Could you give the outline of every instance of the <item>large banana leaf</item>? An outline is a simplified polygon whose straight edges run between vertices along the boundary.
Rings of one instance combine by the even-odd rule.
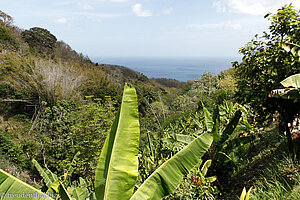
[[[140,135],[139,126],[138,109],[137,96],[134,87],[125,84],[121,107],[118,112],[110,132],[106,139],[104,146],[102,150],[96,171],[95,184],[95,192],[98,200],[106,199],[111,200],[116,199],[120,200],[125,199],[129,199],[132,195],[136,180],[138,171],[138,159],[139,133]]]
[[[88,186],[85,180],[81,177],[79,177],[79,182],[78,186],[74,186],[72,185],[70,189],[73,199],[74,197],[77,200],[86,200],[90,194],[88,188]]]
[[[281,84],[285,87],[293,87],[297,89],[300,88],[300,73],[293,75],[288,77],[282,81],[281,80]]]
[[[206,176],[208,169],[211,165],[212,161],[212,159],[211,161],[210,159],[206,161],[203,165],[201,169],[201,172],[203,176]]]
[[[219,143],[224,145],[226,141],[230,136],[233,132],[238,124],[242,114],[240,110],[236,111],[234,116],[226,127],[221,136],[221,138],[219,142]]]
[[[45,183],[48,188],[50,188],[53,183],[57,180],[58,180],[57,176],[51,172],[51,171],[47,169],[47,171],[43,169],[35,159],[32,159],[32,162],[36,168],[39,172],[40,176],[43,178]]]
[[[78,151],[73,158],[68,170],[67,173],[64,174],[64,180],[68,180],[69,181],[71,177],[73,172],[74,172],[75,168],[76,165],[79,160],[79,157],[81,153],[79,152],[81,151]]]
[[[213,125],[212,134],[214,138],[214,143],[216,143],[220,140],[221,136],[220,132],[219,134],[220,124],[220,119],[219,108],[217,105],[214,109],[213,116]]]
[[[219,134],[220,123],[220,119],[219,108],[217,105],[214,109],[213,115],[210,113],[204,105],[202,102],[202,104],[203,112],[205,124],[208,132],[211,132],[214,138],[214,143],[216,143],[220,140],[221,136],[220,132]]]
[[[44,193],[25,183],[11,175],[0,169],[0,199],[3,200],[10,200],[14,199],[23,200],[37,200],[41,199],[46,200],[53,200],[53,199],[49,197]]]
[[[208,132],[212,132],[214,124],[212,115],[207,109],[201,101],[202,104],[204,119],[206,127]]]
[[[180,183],[182,179],[184,174],[186,174],[200,161],[202,156],[208,150],[213,140],[213,136],[209,133],[204,133],[197,138],[183,149],[167,161],[152,174],[140,187],[134,194],[131,198],[131,200],[159,200],[166,196],[170,194],[177,188]]]
[[[192,142],[195,138],[195,137],[188,135],[179,134],[175,134],[175,140],[179,142],[184,142],[182,143],[188,144]]]

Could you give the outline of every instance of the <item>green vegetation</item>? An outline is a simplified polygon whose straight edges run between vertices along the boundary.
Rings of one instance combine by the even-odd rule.
[[[300,33],[299,11],[290,5],[285,5],[274,14],[266,14],[271,23],[269,29],[260,38],[258,35],[240,50],[244,60],[240,63],[235,62],[232,68],[217,75],[209,73],[204,74],[197,80],[184,83],[170,79],[149,79],[144,75],[124,67],[94,63],[86,56],[73,50],[69,45],[57,39],[49,30],[37,27],[22,30],[13,25],[13,18],[2,11],[0,13],[0,199],[9,199],[8,194],[48,194],[48,199],[178,199],[300,199],[299,157],[300,147],[299,113]]]

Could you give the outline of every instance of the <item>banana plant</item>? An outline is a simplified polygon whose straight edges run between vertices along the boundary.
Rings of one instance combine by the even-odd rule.
[[[192,142],[180,151],[167,161],[155,171],[151,175],[138,189],[133,195],[130,199],[133,200],[138,200],[142,199],[149,200],[158,200],[172,193],[179,185],[184,175],[186,174],[195,166],[200,162],[201,158],[208,149],[212,143],[213,139],[212,135],[209,133],[203,133]]]
[[[202,183],[207,184],[205,183],[209,183],[209,184],[217,180],[217,177],[215,176],[206,177],[206,176],[208,169],[211,165],[212,164],[212,160],[207,160],[203,165],[201,169],[201,171],[200,175]]]
[[[47,188],[46,194],[52,194],[52,197],[56,195],[56,199],[58,199],[58,195],[63,196],[64,196],[64,199],[70,199],[74,198],[77,200],[84,200],[93,195],[93,193],[90,193],[86,182],[83,178],[79,177],[79,181],[80,182],[76,181],[71,185],[71,179],[70,181],[71,176],[74,171],[80,152],[77,152],[74,157],[68,169],[61,177],[59,177],[48,169],[48,168],[45,169],[39,165],[39,163],[34,159],[32,159],[32,162],[38,171],[39,171],[40,175],[43,179]]]
[[[234,113],[232,118],[224,129],[221,130],[220,123],[220,114],[218,106],[215,107],[213,114],[208,111],[206,107],[202,104],[204,120],[204,122],[207,132],[211,133],[214,139],[213,141],[214,147],[217,150],[221,150],[228,146],[233,145],[238,141],[234,140],[233,144],[228,140],[231,135],[237,126],[241,117],[242,113],[238,110]],[[188,144],[196,138],[194,137],[189,135],[175,134],[173,138],[172,139],[179,142],[184,142],[182,143]]]
[[[160,199],[172,193],[179,185],[184,175],[188,173],[201,159],[201,158],[211,145],[213,141],[213,137],[211,133],[203,133],[170,159],[163,164],[155,171],[151,175],[138,189],[133,195],[138,169],[138,164],[139,130],[138,105],[136,92],[133,86],[125,84],[121,107],[118,112],[110,132],[106,139],[104,146],[101,153],[96,171],[95,182],[95,193],[96,199],[93,195],[87,198],[100,200],[104,199],[108,200],[113,199],[126,200],[130,199],[134,200],[147,199]],[[4,200],[9,199],[8,194],[26,194],[30,193],[45,194],[1,170],[0,171],[0,193]],[[68,200],[72,199],[63,185],[57,180],[53,182],[46,172],[42,175],[48,180],[47,182],[54,191],[59,191],[61,200]],[[82,190],[76,190],[73,197],[80,200],[83,199],[82,195]],[[56,199],[48,196],[45,199],[50,200]],[[29,200],[38,198],[25,198]]]
[[[245,187],[244,187],[241,194],[240,199],[241,200],[249,200],[251,189],[252,191],[252,187],[247,191],[249,192],[247,192]]]
[[[284,92],[281,94],[280,95],[281,98],[295,100],[295,101],[300,99],[300,73],[293,75],[288,77],[282,81],[281,82],[282,85],[286,88]]]
[[[121,106],[117,114],[109,134],[106,139],[100,156],[98,165],[96,169],[95,186],[95,192],[98,200],[107,199],[129,199],[133,192],[138,172],[138,158],[139,136],[140,132],[139,128],[138,107],[137,97],[135,88],[129,85],[125,85]]]
[[[55,196],[53,196],[50,194],[44,193],[37,189],[25,183],[11,175],[0,169],[0,196],[1,200],[22,199],[37,200],[41,199],[46,200],[54,200]]]

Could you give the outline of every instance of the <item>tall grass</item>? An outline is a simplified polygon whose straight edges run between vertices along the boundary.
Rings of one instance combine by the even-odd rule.
[[[263,175],[261,179],[256,183],[254,193],[250,199],[255,200],[291,200],[300,199],[300,171],[299,162],[293,163],[292,158],[286,157],[281,160],[277,159],[266,169],[263,171]]]
[[[49,60],[35,59],[33,63],[28,65],[28,70],[21,72],[17,72],[15,78],[15,83],[18,87],[20,89],[24,90],[27,95],[32,99],[36,101],[45,101],[51,104],[55,104],[59,100],[76,98],[74,97],[79,96],[79,88],[84,80],[84,76],[73,67],[70,65],[59,63]]]
[[[57,64],[52,61],[46,61],[41,59],[35,61],[34,69],[32,67],[33,74],[32,78],[37,81],[35,85],[37,86],[36,89],[41,96],[43,96],[50,103],[54,103],[62,99],[69,99],[77,95],[76,91],[77,87],[78,89],[81,85],[84,77],[79,74],[70,66],[64,66],[60,63]]]

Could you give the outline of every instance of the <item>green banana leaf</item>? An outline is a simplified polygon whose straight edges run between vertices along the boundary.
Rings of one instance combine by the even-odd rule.
[[[281,84],[285,87],[293,87],[297,89],[300,88],[300,73],[293,75],[288,77],[282,81],[281,80]]]
[[[74,188],[72,197],[73,197],[77,200],[86,200],[88,197],[89,193],[87,188],[83,188],[78,187]]]
[[[136,92],[134,87],[125,84],[121,107],[118,112],[110,132],[106,139],[101,153],[96,171],[95,182],[95,191],[97,200],[107,199],[111,200],[116,199],[120,200],[124,199],[128,200],[132,195],[138,172],[138,158],[139,136],[140,132],[139,128],[138,105]]]
[[[252,187],[247,191],[249,192],[247,192],[245,187],[244,187],[241,194],[240,199],[241,200],[249,200],[251,189],[252,191]]]
[[[46,200],[52,200],[54,199],[48,196],[44,193],[25,183],[11,175],[0,169],[0,199],[3,200],[10,200],[14,199],[23,200],[37,200],[41,199]]]
[[[203,176],[206,176],[208,169],[211,165],[212,161],[211,159],[210,159],[206,161],[203,165],[201,169],[201,172]]]
[[[188,144],[192,142],[195,138],[195,137],[187,135],[179,134],[175,134],[175,138],[174,139],[179,142],[184,142],[182,143]]]
[[[67,191],[64,186],[63,183],[59,182],[59,194],[62,200],[72,200],[72,198]]]
[[[204,133],[197,138],[192,142],[157,169],[140,187],[133,195],[130,200],[159,200],[168,195],[172,193],[179,185],[184,175],[188,173],[194,166],[198,164],[204,154],[208,149],[212,143],[213,139],[210,133]]]
[[[221,138],[219,142],[221,144],[225,145],[226,140],[228,139],[235,129],[238,124],[242,114],[239,110],[235,112],[234,116],[226,127],[221,136]]]
[[[32,159],[32,163],[33,163],[35,167],[38,171],[40,175],[43,179],[47,187],[50,188],[53,183],[57,180],[57,176],[51,172],[51,171],[47,169],[47,171],[43,169],[35,159]]]
[[[76,165],[79,160],[79,157],[81,153],[79,152],[81,151],[78,151],[73,158],[68,170],[66,174],[64,174],[64,178],[65,180],[69,180],[71,178],[73,171],[74,173],[75,167]]]
[[[202,104],[203,112],[205,124],[208,132],[211,132],[214,138],[214,143],[216,143],[220,140],[221,136],[221,134],[219,132],[220,124],[220,120],[219,107],[217,106],[215,106],[214,110],[213,115],[210,113],[204,105],[202,102]]]
[[[81,177],[79,177],[79,185],[76,187],[71,187],[71,191],[72,197],[76,199],[77,200],[85,200],[89,197],[90,193],[89,194],[88,186],[85,180]]]
[[[213,116],[213,125],[212,134],[214,138],[214,143],[216,143],[221,139],[221,135],[219,131],[220,127],[220,115],[219,108],[217,105],[214,109]]]
[[[213,128],[213,119],[212,115],[207,109],[201,101],[202,104],[204,119],[206,127],[208,132],[212,132]]]
[[[280,95],[281,98],[286,99],[295,100],[300,98],[300,88],[296,89],[291,89],[281,94]]]

